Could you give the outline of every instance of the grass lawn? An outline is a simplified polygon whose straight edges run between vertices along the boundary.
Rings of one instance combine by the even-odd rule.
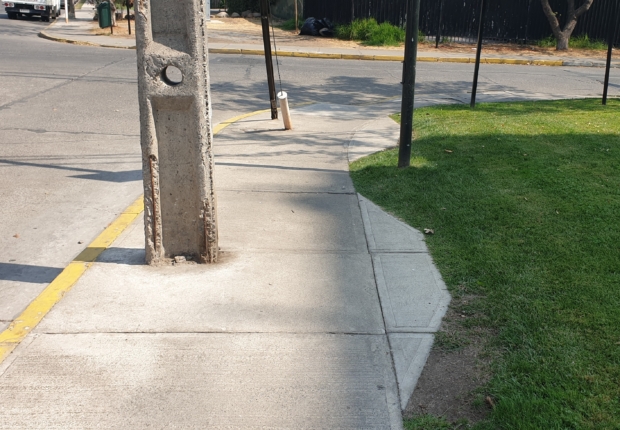
[[[411,168],[397,170],[397,150],[382,151],[351,164],[351,176],[359,192],[417,229],[432,228],[436,234],[427,237],[427,243],[437,265],[453,295],[466,294],[476,298],[461,306],[463,330],[482,328],[489,333],[489,352],[493,358],[491,381],[481,389],[481,396],[491,396],[495,407],[475,429],[620,429],[620,100],[611,100],[605,108],[596,100],[479,104],[474,111],[464,106],[444,106],[419,109],[415,111],[415,135]],[[409,428],[430,428],[409,421]]]

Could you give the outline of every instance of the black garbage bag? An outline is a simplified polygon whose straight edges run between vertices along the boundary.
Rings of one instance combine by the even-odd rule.
[[[300,35],[321,36],[325,37],[329,37],[333,36],[333,24],[326,18],[320,19],[316,19],[311,17],[306,20],[302,26],[300,31]]]
[[[324,37],[332,37],[334,33],[334,27],[332,23],[326,18],[317,21],[318,26],[320,26],[319,30],[318,30],[320,35]]]

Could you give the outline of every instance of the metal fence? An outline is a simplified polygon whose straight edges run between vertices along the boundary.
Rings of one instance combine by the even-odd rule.
[[[486,0],[487,7],[484,31],[485,40],[524,43],[543,39],[553,34],[547,19],[543,12],[540,0]],[[441,35],[455,41],[471,42],[475,40],[478,27],[480,0],[421,0],[420,21],[420,30],[431,38],[438,34],[441,10]],[[378,22],[386,21],[398,26],[403,26],[406,18],[406,6],[409,0],[304,0],[304,17],[328,18],[337,23],[348,23],[353,19],[374,17]],[[590,10],[579,18],[573,36],[587,35],[591,39],[606,40],[608,27],[615,9],[614,2],[619,0],[595,0]],[[553,10],[557,12],[561,25],[566,14],[567,4],[566,0],[549,0]],[[620,44],[620,31],[614,38],[616,44]]]

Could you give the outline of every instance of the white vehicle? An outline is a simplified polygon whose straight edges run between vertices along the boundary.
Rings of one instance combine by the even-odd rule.
[[[2,1],[9,19],[16,19],[22,15],[27,16],[40,16],[41,20],[49,22],[52,19],[57,18],[60,14],[60,0],[20,0],[16,1]]]

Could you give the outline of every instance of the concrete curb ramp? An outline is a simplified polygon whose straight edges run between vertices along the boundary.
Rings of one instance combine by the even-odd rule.
[[[553,60],[510,58],[482,57],[480,63],[487,64],[520,65],[549,66],[558,67],[605,67],[604,62],[584,60]],[[405,60],[403,55],[377,55],[330,53],[317,53],[297,51],[278,51],[278,56],[320,59],[331,59],[377,61],[401,62]],[[51,35],[44,31],[40,31],[38,36],[45,39],[63,43],[107,48],[126,49],[136,49],[135,46],[124,46],[101,44],[64,38]],[[226,48],[210,48],[208,53],[218,54],[255,55],[263,56],[265,51],[258,49]],[[467,57],[440,57],[422,56],[416,59],[421,62],[475,63],[475,59]],[[612,63],[612,68],[620,68],[620,64]]]

